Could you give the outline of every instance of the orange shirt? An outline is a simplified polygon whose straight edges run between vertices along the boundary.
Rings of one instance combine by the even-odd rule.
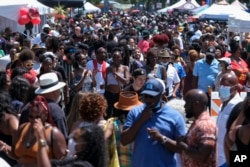
[[[247,77],[247,73],[249,72],[247,63],[242,59],[241,60],[241,57],[239,62],[235,60],[232,57],[231,59],[231,63],[232,69],[235,73],[238,78],[239,82],[241,85],[245,85]]]

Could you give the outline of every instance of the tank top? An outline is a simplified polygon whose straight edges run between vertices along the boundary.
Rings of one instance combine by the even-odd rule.
[[[17,157],[21,159],[23,163],[31,163],[37,161],[38,141],[37,143],[37,141],[31,146],[27,148],[23,143],[31,125],[30,123],[27,123],[23,129],[17,142],[15,146],[15,150],[14,151]],[[52,130],[52,127],[47,127],[49,128],[45,129],[45,137],[48,138],[48,137],[50,138]],[[50,159],[52,158],[52,154],[53,154],[51,149],[49,146],[49,150],[47,150],[48,155]]]

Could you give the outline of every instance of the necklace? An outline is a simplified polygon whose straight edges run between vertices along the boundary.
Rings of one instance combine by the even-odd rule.
[[[32,131],[31,127],[28,132],[28,138],[26,144],[25,142],[25,146],[26,148],[30,148],[30,147],[33,142],[35,138],[34,134],[33,136],[32,134],[31,130]]]

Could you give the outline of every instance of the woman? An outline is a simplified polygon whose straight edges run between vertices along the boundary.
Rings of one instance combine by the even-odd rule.
[[[128,66],[122,65],[121,63],[123,59],[123,54],[120,48],[115,48],[113,49],[112,58],[112,63],[106,70],[105,87],[105,91],[104,95],[107,100],[108,104],[107,113],[107,118],[109,118],[116,114],[114,113],[113,112],[113,104],[118,101],[119,94],[123,87],[128,84],[130,79],[130,75]]]
[[[189,50],[187,58],[187,64],[184,69],[185,69],[186,75],[185,80],[184,78],[184,83],[187,83],[184,85],[183,94],[184,96],[189,90],[193,89],[192,84],[191,84],[193,81],[193,69],[196,61],[199,59],[199,55],[197,51],[193,49],[192,49],[190,50]]]
[[[50,162],[50,160],[46,152],[48,146],[47,143],[46,143],[38,148],[38,155],[37,153],[38,161],[38,167],[107,167],[107,153],[106,142],[104,138],[104,133],[102,129],[96,125],[92,124],[88,124],[90,125],[78,127],[71,136],[69,140],[71,140],[74,144],[70,146],[75,153],[75,156],[69,159],[65,160],[54,160]],[[45,137],[42,132],[42,127],[41,123],[37,123],[35,127],[35,133],[37,140],[42,141],[40,140],[44,141]]]
[[[71,132],[75,130],[79,126],[91,123],[94,123],[102,127],[104,127],[104,126],[106,122],[104,118],[104,117],[106,113],[107,106],[107,102],[105,98],[101,95],[96,93],[84,93],[81,98],[80,98],[78,107],[79,116],[77,120],[74,121],[76,122],[72,125]],[[75,112],[75,114],[78,114],[78,113]]]
[[[133,58],[130,62],[129,67],[131,75],[136,69],[141,68],[146,65],[145,64],[143,61],[140,60],[145,59],[141,57],[143,56],[139,48],[135,48],[132,53]]]
[[[74,97],[72,101],[70,111],[67,117],[68,133],[69,134],[78,126],[81,120],[79,108],[81,100],[84,94],[83,92],[77,92]]]
[[[218,59],[220,63],[221,69],[221,70],[218,74],[216,78],[214,83],[215,87],[215,91],[218,91],[220,86],[220,81],[222,77],[225,73],[230,73],[234,74],[233,70],[232,72],[231,63],[231,59],[226,57],[225,57]]]
[[[245,85],[248,71],[248,66],[246,62],[241,58],[242,49],[240,45],[240,38],[239,36],[235,36],[230,42],[230,46],[232,55],[230,56],[231,60],[231,63],[232,69],[235,73],[238,78],[239,82],[242,86],[243,87]]]
[[[12,100],[12,104],[14,108],[16,113],[19,113],[22,106],[23,106],[25,99],[25,98],[27,95],[28,90],[30,86],[30,83],[26,79],[21,76],[16,76],[12,81],[9,89],[9,93],[11,96]]]
[[[75,61],[73,64],[74,69],[71,73],[70,77],[70,81],[71,95],[73,97],[75,93],[79,92],[77,91],[88,92],[93,92],[96,85],[95,78],[92,74],[91,70],[86,69],[87,57],[88,56],[83,54],[80,51],[75,53]]]
[[[249,112],[250,106],[250,100],[248,96],[244,101],[237,104],[232,111],[228,120],[227,125],[228,130],[225,136],[225,153],[227,160],[228,165],[230,162],[230,154],[230,150],[233,151],[249,152],[250,148],[250,144],[249,125],[250,116]]]
[[[142,98],[141,93],[143,89],[143,87],[146,81],[146,71],[144,69],[140,68],[137,69],[132,73],[133,83],[124,88],[124,91],[132,91],[137,93],[139,97],[140,101]]]
[[[11,166],[14,166],[16,163],[16,161],[12,160],[16,158],[11,152],[13,144],[13,135],[14,137],[18,129],[19,122],[17,114],[16,115],[15,110],[11,104],[11,99],[9,95],[5,92],[0,92],[1,93],[0,96],[0,157],[1,157],[7,161]]]
[[[23,76],[31,83],[29,84],[33,84],[37,82],[38,81],[37,78],[37,72],[33,69],[34,63],[34,59],[35,55],[33,51],[29,49],[25,49],[21,51],[19,55],[19,59],[18,59],[20,62],[21,66],[27,69],[28,73],[27,73]]]
[[[33,167],[37,166],[37,156],[38,148],[42,141],[36,139],[35,135],[34,128],[39,121],[43,126],[41,133],[44,134],[44,139],[48,144],[48,148],[46,152],[50,158],[59,159],[63,158],[66,154],[66,142],[62,133],[55,127],[52,127],[56,125],[52,120],[46,99],[42,96],[38,96],[30,103],[29,112],[29,122],[22,124],[19,128],[15,137],[14,147],[13,153],[18,157],[17,160],[20,165],[27,167]]]
[[[167,76],[166,71],[166,69],[161,65],[157,64],[158,60],[158,51],[155,49],[150,49],[147,54],[147,62],[145,67],[148,79],[149,78],[158,78],[163,80],[164,81],[165,81]]]

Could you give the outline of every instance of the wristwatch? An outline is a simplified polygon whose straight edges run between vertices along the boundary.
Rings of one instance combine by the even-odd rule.
[[[44,147],[48,146],[47,145],[47,141],[43,139],[39,140],[39,146]]]
[[[166,144],[164,143],[168,142],[168,138],[166,136],[162,136],[162,144]]]

